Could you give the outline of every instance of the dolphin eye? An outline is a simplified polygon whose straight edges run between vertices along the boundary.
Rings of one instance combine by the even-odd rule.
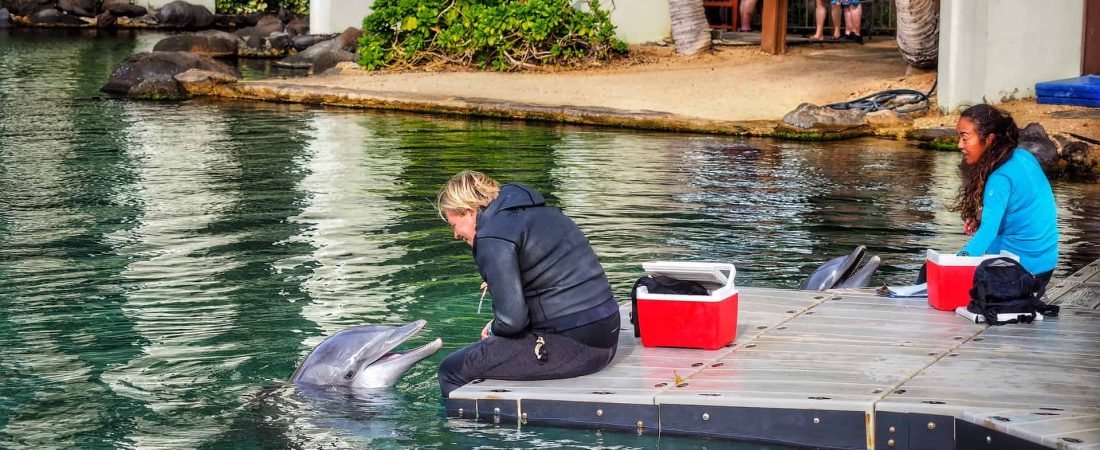
[[[344,379],[350,379],[353,377],[354,373],[353,371],[349,371],[344,375]]]

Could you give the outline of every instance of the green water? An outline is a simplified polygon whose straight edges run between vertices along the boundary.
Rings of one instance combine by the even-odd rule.
[[[98,91],[117,62],[156,43],[156,34],[0,31],[0,448],[404,448],[777,448],[751,444],[605,431],[497,426],[444,419],[434,370],[444,355],[475,340],[489,313],[476,314],[479,279],[468,250],[435,215],[427,201],[450,175],[464,168],[479,168],[502,180],[529,183],[572,216],[590,238],[622,301],[642,261],[658,258],[734,261],[741,285],[792,287],[822,261],[863,243],[883,258],[886,281],[908,282],[927,248],[955,250],[965,243],[959,220],[942,207],[956,189],[957,154],[922,151],[895,141],[870,140],[811,144],[265,104],[212,102],[154,103],[104,99]],[[430,323],[413,345],[442,336],[444,350],[412,369],[394,389],[368,393],[304,393],[284,383],[300,359],[323,338],[347,326],[368,323],[402,323],[422,317]],[[1056,183],[1062,236],[1060,277],[1100,256],[1100,188]]]

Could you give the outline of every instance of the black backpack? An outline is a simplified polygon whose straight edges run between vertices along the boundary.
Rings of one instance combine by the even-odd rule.
[[[632,308],[630,321],[634,328],[634,336],[640,339],[640,331],[638,319],[637,294],[638,286],[646,286],[648,293],[659,294],[696,295],[709,295],[707,289],[697,282],[677,279],[665,276],[651,276],[647,275],[638,279],[631,290],[631,304]]]
[[[1017,261],[1006,257],[998,257],[982,261],[976,268],[970,293],[971,300],[967,307],[968,312],[981,315],[989,325],[1001,325],[1011,323],[1031,323],[1038,313],[1048,316],[1057,316],[1060,308],[1056,305],[1047,305],[1040,300],[1045,291],[1045,284],[1038,280]],[[1013,314],[1015,318],[1004,321],[998,321],[998,314]]]

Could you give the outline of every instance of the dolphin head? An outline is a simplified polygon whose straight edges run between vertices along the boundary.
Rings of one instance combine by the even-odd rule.
[[[851,276],[856,266],[864,256],[866,249],[862,244],[856,248],[850,255],[836,258],[829,261],[824,264],[812,273],[801,285],[799,289],[817,291],[822,291],[834,288]]]
[[[352,327],[341,331],[323,341],[308,355],[291,377],[293,383],[326,386],[344,386],[354,388],[378,388],[392,386],[401,375],[417,362],[432,355],[442,347],[442,341],[438,338],[428,344],[403,352],[390,352],[396,347],[420,331],[428,323],[422,319],[399,327],[370,325]]]

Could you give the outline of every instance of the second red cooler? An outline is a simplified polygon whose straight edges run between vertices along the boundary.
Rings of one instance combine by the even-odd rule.
[[[957,308],[967,306],[970,300],[969,292],[973,285],[974,272],[979,264],[984,260],[997,257],[1008,257],[1019,261],[1019,256],[1007,252],[996,255],[970,256],[959,256],[948,254],[942,254],[930,249],[927,253],[927,260],[926,273],[929,305],[937,309],[947,311],[953,311]]]

